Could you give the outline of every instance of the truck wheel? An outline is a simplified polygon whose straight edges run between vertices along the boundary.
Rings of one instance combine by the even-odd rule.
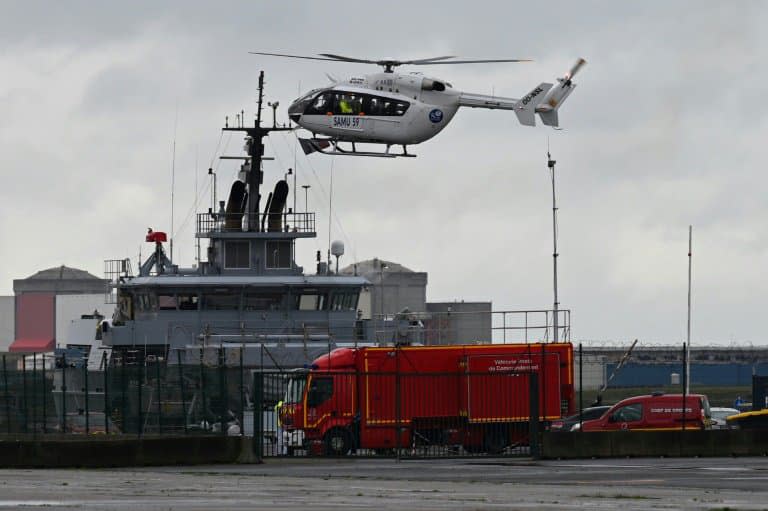
[[[486,430],[485,434],[484,443],[485,451],[489,454],[499,454],[503,453],[504,449],[510,444],[509,439],[509,433],[506,427],[491,427]]]
[[[325,441],[326,454],[333,456],[345,456],[351,451],[351,441],[349,433],[345,430],[340,428],[333,428],[325,436]]]

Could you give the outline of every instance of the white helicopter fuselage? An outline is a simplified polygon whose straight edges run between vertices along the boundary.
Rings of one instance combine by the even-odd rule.
[[[296,100],[289,109],[290,118],[300,126],[315,134],[321,134],[340,141],[381,143],[394,145],[417,144],[433,137],[449,123],[458,110],[461,93],[442,80],[425,77],[420,73],[379,73],[360,77],[354,77],[344,82],[338,82],[328,88],[315,90]]]

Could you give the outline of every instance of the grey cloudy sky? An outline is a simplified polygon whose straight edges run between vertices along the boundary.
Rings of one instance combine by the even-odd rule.
[[[208,205],[206,172],[219,144],[235,155],[243,141],[219,135],[225,115],[253,110],[258,70],[267,72],[268,99],[286,106],[298,93],[328,83],[324,73],[347,77],[377,70],[360,65],[274,59],[249,55],[248,50],[308,54],[328,52],[367,58],[417,58],[448,54],[469,58],[529,57],[535,63],[435,67],[428,70],[462,90],[518,97],[533,86],[561,75],[581,55],[590,62],[577,79],[579,86],[560,112],[564,131],[521,127],[512,113],[463,109],[441,135],[413,149],[419,158],[391,160],[297,156],[299,182],[312,185],[309,202],[321,220],[318,240],[299,243],[300,263],[311,269],[314,250],[327,247],[329,176],[334,172],[334,237],[347,243],[346,263],[378,256],[429,273],[428,299],[493,300],[496,310],[551,307],[551,203],[545,153],[548,139],[557,162],[560,217],[560,290],[562,307],[573,309],[573,339],[679,341],[685,337],[688,224],[694,225],[693,342],[766,343],[763,298],[768,289],[764,263],[768,254],[768,200],[765,171],[768,103],[764,97],[768,41],[763,28],[768,12],[765,2],[461,2],[109,2],[0,2],[0,294],[12,294],[12,280],[61,263],[102,274],[105,258],[137,257],[147,226],[170,232],[170,186],[174,129],[176,124],[175,259],[185,267],[193,263],[193,221],[184,222],[194,205],[195,173],[204,210]],[[268,186],[294,162],[294,135],[275,135],[267,149],[277,160],[266,168]],[[225,191],[236,171],[232,163],[219,166],[221,189]]]

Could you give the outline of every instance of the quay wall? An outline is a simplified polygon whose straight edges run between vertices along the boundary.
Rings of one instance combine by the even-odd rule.
[[[634,457],[717,457],[740,456],[768,456],[768,436],[764,430],[689,430],[684,432],[680,431],[625,431],[558,433],[542,433],[541,457],[547,459],[590,458]]]
[[[249,463],[253,461],[251,438],[216,436],[152,437],[132,438],[119,436],[99,438],[46,437],[34,439],[30,436],[0,437],[0,468],[122,467],[160,465],[186,465],[224,463]]]

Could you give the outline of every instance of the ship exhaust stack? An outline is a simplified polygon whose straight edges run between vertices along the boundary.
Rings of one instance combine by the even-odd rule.
[[[231,188],[225,211],[225,229],[230,230],[238,230],[242,228],[242,217],[244,212],[246,201],[246,195],[245,183],[237,179],[233,184]]]
[[[267,207],[268,216],[267,225],[267,232],[282,232],[283,228],[283,214],[288,196],[289,190],[289,186],[285,180],[279,180],[276,184],[271,200]]]

